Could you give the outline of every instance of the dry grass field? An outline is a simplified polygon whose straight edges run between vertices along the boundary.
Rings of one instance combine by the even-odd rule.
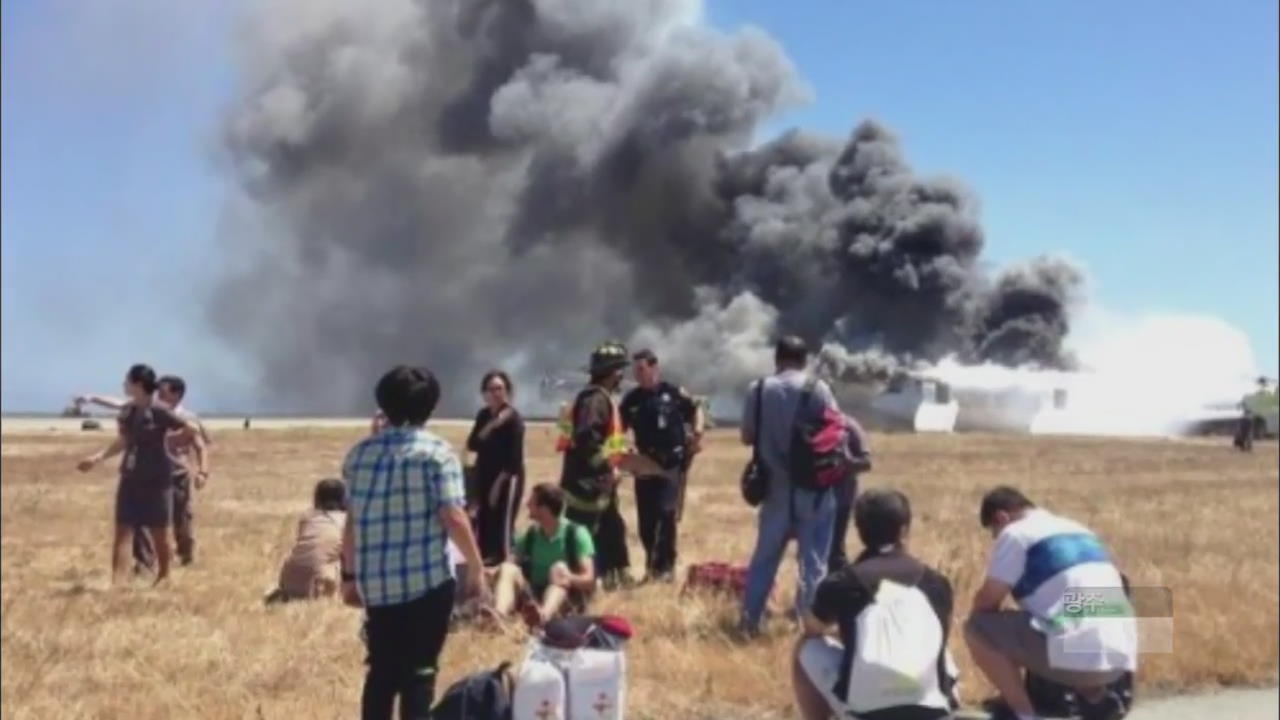
[[[216,431],[214,477],[197,502],[197,566],[177,570],[171,587],[108,589],[108,545],[115,474],[104,468],[87,475],[73,471],[76,459],[107,442],[106,434],[30,433],[4,435],[1,492],[3,534],[1,594],[3,656],[0,710],[7,719],[340,718],[355,716],[363,673],[359,611],[330,602],[265,609],[260,598],[272,585],[314,481],[333,472],[360,429]],[[913,550],[952,578],[962,613],[978,580],[989,541],[976,525],[976,505],[983,489],[1000,482],[1021,485],[1034,500],[1099,529],[1137,585],[1163,585],[1172,589],[1175,619],[1174,654],[1145,656],[1140,674],[1142,692],[1275,681],[1278,658],[1277,446],[1266,442],[1251,456],[1232,451],[1227,440],[1174,442],[1006,437],[873,436],[876,466],[863,486],[899,486],[914,502]],[[788,681],[791,628],[781,619],[756,643],[739,645],[726,633],[736,614],[729,602],[678,599],[675,587],[646,587],[605,596],[596,607],[628,614],[639,631],[629,650],[629,718],[770,718],[794,716]],[[754,537],[754,516],[737,495],[736,477],[747,454],[731,431],[719,431],[694,467],[682,531],[681,562],[747,559]],[[463,629],[448,640],[442,660],[442,688],[462,674],[520,657],[524,636]],[[554,479],[559,472],[549,428],[530,428],[527,443],[533,480]],[[964,673],[964,695],[971,700],[987,693],[954,635],[953,649]],[[789,558],[780,575],[780,596],[790,600],[796,571]],[[447,426],[440,430],[457,446],[466,428]],[[632,526],[633,565],[643,560]],[[624,513],[634,526],[629,492]]]

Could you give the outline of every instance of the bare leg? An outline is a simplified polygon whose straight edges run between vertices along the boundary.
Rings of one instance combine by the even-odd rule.
[[[150,537],[144,526],[135,526],[133,536],[133,548],[134,568],[135,574],[143,571],[152,572],[155,564],[154,551],[150,541]]]
[[[168,528],[160,526],[149,528],[153,546],[155,551],[157,572],[155,581],[157,585],[168,579],[172,558],[172,548],[168,534]]]
[[[558,615],[568,598],[568,592],[565,588],[555,585],[550,585],[545,589],[539,609],[543,622],[548,621]]]
[[[1016,713],[1026,715],[1033,715],[1034,709],[1024,686],[1020,668],[1009,659],[988,645],[966,623],[965,630],[965,639],[973,659],[1009,707]]]
[[[112,546],[112,585],[119,585],[127,579],[124,569],[131,565],[134,527],[127,525],[116,524]]]
[[[831,708],[812,682],[800,662],[800,652],[808,638],[801,637],[795,645],[792,662],[792,682],[797,705],[803,720],[829,720],[832,714]]]
[[[519,567],[511,563],[503,563],[498,567],[494,595],[494,609],[499,616],[506,617],[514,610],[518,593],[524,586],[525,581]]]

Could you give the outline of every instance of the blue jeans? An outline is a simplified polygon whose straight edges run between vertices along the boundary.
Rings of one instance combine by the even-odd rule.
[[[743,626],[752,632],[758,628],[788,540],[795,537],[798,547],[799,583],[796,595],[796,609],[798,617],[811,605],[818,583],[825,577],[833,529],[836,504],[835,493],[829,491],[816,495],[808,491],[795,490],[793,503],[786,492],[775,493],[759,508],[757,542],[749,565],[743,613]]]

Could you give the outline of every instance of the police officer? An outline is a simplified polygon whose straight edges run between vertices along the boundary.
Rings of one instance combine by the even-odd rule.
[[[626,450],[624,432],[614,395],[620,386],[628,361],[626,348],[619,343],[606,342],[591,353],[589,366],[590,382],[577,396],[561,417],[558,448],[564,455],[560,484],[565,493],[565,518],[586,527],[591,533],[596,552],[596,573],[607,589],[624,581],[629,562],[625,523],[618,509],[616,488],[619,480],[618,465]]]
[[[679,506],[689,465],[700,444],[704,421],[701,409],[690,394],[684,389],[661,380],[658,359],[652,351],[646,349],[633,354],[633,369],[638,386],[625,395],[621,405],[621,415],[624,428],[634,433],[637,450],[662,470],[660,474],[637,474],[635,491],[639,532],[646,554],[646,575],[648,580],[669,581],[673,578],[677,554],[677,526]]]

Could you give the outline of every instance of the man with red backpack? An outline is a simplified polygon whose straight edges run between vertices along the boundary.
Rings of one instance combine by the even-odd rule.
[[[871,471],[872,464],[867,434],[855,418],[847,414],[844,416],[846,436],[846,446],[850,461],[847,478],[835,491],[837,496],[833,535],[828,561],[828,574],[832,574],[845,566],[848,562],[845,546],[848,527],[852,510],[858,491],[859,474]]]
[[[759,469],[767,476],[767,487],[758,503],[758,536],[749,567],[740,630],[749,635],[759,633],[761,618],[788,540],[797,539],[800,576],[796,599],[796,616],[800,618],[811,603],[816,587],[826,574],[836,508],[836,493],[832,490],[849,476],[844,418],[828,385],[805,371],[809,351],[803,339],[789,335],[778,342],[775,349],[776,374],[753,383],[744,402],[741,438],[746,445],[754,445]]]

